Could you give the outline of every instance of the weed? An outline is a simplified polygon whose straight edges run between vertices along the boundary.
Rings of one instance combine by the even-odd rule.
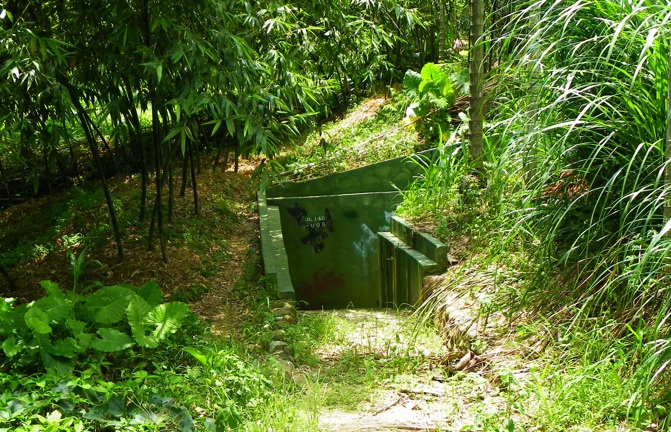
[[[73,292],[77,292],[79,287],[79,283],[80,279],[86,271],[91,265],[95,265],[102,266],[102,263],[98,260],[88,260],[86,256],[89,248],[87,245],[76,257],[71,251],[68,251],[68,257],[72,268],[73,278]]]
[[[188,313],[188,306],[180,302],[163,303],[162,293],[154,281],[137,288],[132,286],[116,286],[102,287],[92,294],[84,294],[71,291],[63,293],[58,285],[44,280],[41,284],[48,296],[25,305],[13,307],[14,299],[5,299],[0,306],[0,337],[3,341],[2,346],[6,359],[0,366],[7,369],[32,370],[40,366],[53,374],[71,374],[75,366],[75,359],[86,352],[112,353],[125,350],[136,344],[145,348],[154,348],[170,334],[177,330]]]

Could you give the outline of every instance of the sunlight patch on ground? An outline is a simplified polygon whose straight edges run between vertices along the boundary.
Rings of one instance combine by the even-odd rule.
[[[319,383],[325,399],[320,410],[319,430],[328,431],[458,430],[476,424],[479,418],[493,415],[506,410],[506,399],[499,388],[496,376],[486,368],[478,368],[470,372],[451,374],[443,363],[448,353],[433,325],[417,325],[417,319],[407,311],[387,310],[351,310],[301,312],[299,319],[320,316],[333,320],[336,331],[316,349],[320,363],[305,372]]]

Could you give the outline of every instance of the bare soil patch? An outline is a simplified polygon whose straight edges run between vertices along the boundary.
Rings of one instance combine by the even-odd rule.
[[[163,263],[157,238],[154,250],[147,251],[147,236],[149,221],[138,223],[140,176],[112,178],[110,186],[122,224],[125,261],[118,264],[116,247],[110,229],[100,245],[89,249],[87,259],[100,261],[101,265],[91,265],[85,275],[87,285],[94,282],[109,285],[127,283],[141,285],[150,280],[157,280],[167,300],[189,301],[193,312],[213,323],[215,333],[229,333],[238,328],[248,314],[252,292],[237,288],[246,276],[258,275],[258,218],[255,205],[258,182],[254,172],[261,159],[242,160],[238,172],[219,170],[212,172],[210,160],[204,159],[197,180],[200,210],[198,217],[194,212],[192,188],[187,187],[185,196],[179,197],[179,182],[176,178],[173,221],[165,223],[165,235],[168,263]],[[0,294],[17,298],[19,302],[26,302],[43,296],[39,281],[50,280],[59,283],[63,289],[72,289],[72,270],[67,253],[79,254],[83,248],[81,243],[68,244],[66,240],[91,233],[109,220],[104,200],[85,210],[64,191],[15,206],[0,212],[0,246],[7,252],[21,238],[9,238],[10,231],[16,236],[15,224],[29,236],[36,230],[47,230],[48,244],[35,244],[33,253],[9,270],[19,288],[19,292],[11,292],[5,279],[0,277]],[[72,217],[62,221],[45,220],[44,216],[55,205],[72,206]],[[153,202],[151,187],[148,198],[149,210]],[[41,247],[50,249],[45,253],[39,253]]]

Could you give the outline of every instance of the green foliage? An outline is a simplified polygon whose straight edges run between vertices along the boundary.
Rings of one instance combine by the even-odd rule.
[[[411,104],[406,111],[407,116],[413,118],[427,115],[432,108],[445,109],[450,106],[454,95],[453,87],[447,72],[439,66],[433,63],[426,63],[419,74],[410,70],[406,72],[403,83],[405,91],[409,96],[418,98],[419,100]]]
[[[563,7],[542,1],[519,13],[508,25],[510,49],[523,33],[525,41],[514,49],[502,72],[491,143],[499,156],[489,166],[498,186],[506,177],[516,190],[505,197],[498,192],[491,194],[509,202],[498,250],[506,252],[511,245],[522,246],[531,265],[518,304],[509,304],[513,312],[530,306],[551,316],[554,325],[568,325],[572,332],[587,332],[593,342],[603,337],[598,331],[607,327],[619,337],[618,345],[623,351],[616,356],[620,371],[608,371],[608,365],[598,365],[598,358],[610,358],[612,345],[595,344],[595,352],[583,367],[593,364],[599,379],[607,379],[606,374],[619,373],[624,379],[613,403],[632,407],[617,414],[644,426],[650,419],[650,408],[665,397],[659,386],[666,378],[668,327],[665,323],[671,305],[665,287],[668,283],[668,226],[662,218],[662,204],[670,186],[663,181],[665,124],[659,120],[667,118],[669,38],[666,27],[671,11],[657,2],[640,2],[635,5],[606,0]],[[620,366],[628,362],[633,366],[628,371]],[[585,403],[585,412],[596,408]],[[611,381],[603,387],[616,388]]]
[[[93,350],[105,353],[119,352],[137,345],[148,348],[153,348],[177,331],[188,314],[188,305],[177,302],[163,303],[160,288],[153,280],[138,288],[130,285],[102,287],[92,294],[80,294],[70,291],[63,293],[55,282],[43,281],[41,285],[47,293],[45,297],[25,305],[14,307],[14,299],[5,299],[0,310],[0,337],[6,358],[1,364],[4,369],[30,370],[42,367],[48,371],[59,373],[72,373],[77,357]]]
[[[73,252],[68,251],[68,256],[72,268],[73,276],[73,291],[78,291],[80,279],[85,272],[87,268],[94,264],[102,267],[102,263],[98,260],[87,260],[86,255],[88,251],[88,247],[85,247],[76,257]],[[47,290],[48,294],[50,295],[54,294],[53,290],[51,291]]]
[[[210,359],[203,365],[195,364],[190,356],[176,355],[173,348],[164,353],[155,351],[149,356],[138,351],[128,350],[123,360],[113,366],[114,371],[120,372],[120,379],[112,380],[100,370],[106,366],[99,358],[89,358],[86,363],[87,368],[79,374],[66,376],[51,374],[27,375],[9,373],[0,375],[0,430],[24,431],[49,430],[78,431],[90,430],[165,431],[192,432],[196,430],[225,431],[237,424],[252,410],[267,398],[269,387],[258,366],[243,360],[232,346],[220,345],[211,342],[205,343],[201,340],[198,348],[194,347],[188,350]],[[187,329],[195,336],[204,336],[194,328]],[[155,366],[154,371],[146,366],[148,360]],[[175,341],[171,339],[167,348],[171,348]]]
[[[197,381],[200,389],[209,398],[216,399],[220,405],[218,415],[213,422],[216,427],[216,431],[237,427],[242,423],[244,410],[250,410],[262,405],[270,390],[270,381],[255,368],[243,361],[230,349],[222,349],[221,350],[186,348],[185,351],[195,358],[203,367],[202,372],[193,375],[194,385]]]
[[[654,407],[667,402],[668,365],[671,358],[668,318],[671,308],[668,290],[669,224],[663,218],[663,205],[670,190],[663,177],[668,162],[665,158],[669,54],[669,5],[654,1],[630,2],[602,0],[587,2],[527,2],[498,25],[505,29],[505,37],[496,42],[502,55],[502,66],[496,70],[498,84],[490,98],[485,184],[480,185],[478,199],[460,209],[454,204],[467,188],[454,187],[443,201],[447,212],[476,215],[465,226],[463,242],[452,243],[473,267],[454,279],[477,290],[481,284],[469,277],[469,271],[489,272],[492,267],[513,264],[520,272],[518,283],[496,300],[505,314],[514,317],[533,311],[548,319],[552,327],[565,329],[561,340],[570,340],[572,356],[581,351],[581,338],[591,341],[585,361],[570,371],[569,378],[550,367],[554,390],[546,395],[548,421],[540,427],[549,430],[567,430],[578,417],[595,427],[630,421],[641,427],[665,420],[654,416]],[[429,181],[425,191],[411,190],[403,207],[411,213],[432,190],[435,195],[442,190]],[[421,76],[413,73],[407,80],[409,87],[418,89]],[[439,221],[433,206],[425,206]],[[599,406],[594,399],[610,401]]]
[[[450,117],[446,110],[452,105],[456,93],[453,86],[452,79],[449,73],[449,65],[437,65],[433,63],[426,63],[420,73],[410,70],[406,72],[403,82],[404,91],[409,99],[410,103],[405,113],[404,121],[409,124],[419,122],[418,129],[428,141],[432,141],[444,135],[446,139],[451,130]]]
[[[422,172],[414,182],[405,191],[400,191],[403,201],[397,211],[401,214],[413,218],[428,216],[435,219],[439,219],[448,214],[455,214],[465,210],[469,202],[464,195],[469,192],[461,187],[465,180],[465,176],[468,172],[468,158],[464,156],[464,146],[458,140],[461,127],[450,135],[445,143],[440,134],[438,144],[433,157],[414,161],[421,166]]]
[[[381,101],[379,97],[362,101],[346,114],[344,122],[335,121],[322,125],[315,131],[309,134],[300,146],[300,151],[293,152],[273,162],[273,168],[282,175],[281,181],[290,176],[302,179],[311,178],[358,167],[410,154],[419,146],[416,134],[399,124],[406,100],[401,94],[394,92],[392,98]],[[370,102],[381,103],[378,111],[374,114],[370,113]]]
[[[496,132],[505,137],[499,153],[505,164],[521,174],[526,188],[518,194],[517,208],[510,216],[509,238],[535,248],[536,275],[525,294],[527,300],[545,309],[578,308],[583,312],[572,317],[573,324],[605,315],[635,327],[640,320],[649,324],[642,337],[652,346],[663,347],[655,341],[668,337],[668,326],[663,324],[671,306],[665,287],[668,283],[668,256],[671,246],[667,235],[668,226],[662,218],[662,203],[670,188],[660,175],[668,162],[664,160],[665,119],[667,115],[669,39],[658,35],[667,33],[665,25],[671,15],[667,7],[655,2],[640,2],[635,5],[608,0],[576,5],[568,10],[543,1],[521,13],[511,22],[509,44],[522,33],[532,35],[516,48],[504,72],[516,80],[502,95]],[[664,355],[652,348],[647,352],[663,370]]]

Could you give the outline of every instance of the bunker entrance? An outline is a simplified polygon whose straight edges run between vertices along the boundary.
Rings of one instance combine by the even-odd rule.
[[[416,232],[401,219],[394,215],[394,210],[400,202],[399,189],[404,189],[418,176],[421,169],[419,162],[430,156],[430,152],[391,160],[305,182],[289,182],[259,192],[259,207],[264,267],[269,282],[275,284],[281,297],[298,300],[305,309],[325,309],[394,307],[406,303],[412,304],[420,299],[423,276],[444,270],[447,256],[446,246],[429,235]]]

